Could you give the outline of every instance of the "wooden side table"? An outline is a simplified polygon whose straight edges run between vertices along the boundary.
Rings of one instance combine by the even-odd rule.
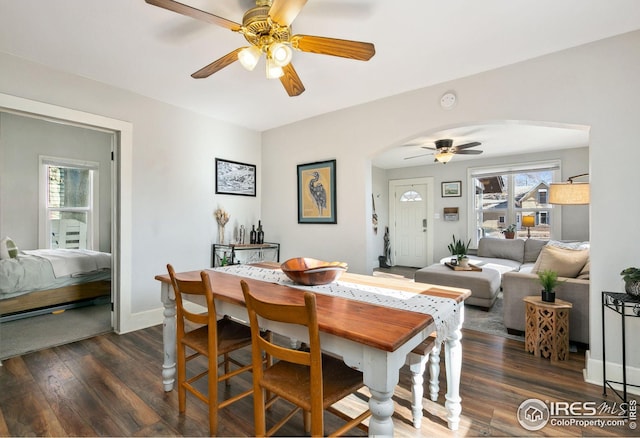
[[[557,299],[553,303],[545,302],[538,296],[528,296],[522,299],[525,303],[526,312],[525,333],[525,350],[539,357],[550,358],[552,362],[567,359],[569,351],[569,313],[573,303]]]

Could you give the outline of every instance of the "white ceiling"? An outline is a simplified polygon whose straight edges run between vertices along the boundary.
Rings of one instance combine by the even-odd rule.
[[[294,53],[293,64],[307,89],[301,96],[290,98],[278,80],[266,80],[262,63],[252,72],[245,71],[237,62],[206,79],[194,80],[190,74],[247,42],[243,37],[226,29],[150,5],[140,0],[0,0],[0,51],[134,92],[249,128],[262,131],[328,112],[466,76],[640,28],[640,1],[634,0],[343,0],[310,0],[293,23],[293,32],[372,42],[376,45],[376,55],[368,62],[300,52]],[[240,23],[244,11],[255,4],[253,0],[181,0],[187,4]],[[485,157],[491,147],[487,128],[477,131],[473,140],[484,141]],[[450,136],[465,134],[451,131]]]
[[[433,150],[425,150],[422,146],[434,148],[434,142],[439,139],[452,139],[454,146],[480,141],[481,145],[469,149],[482,151],[482,155],[456,155],[452,160],[459,161],[469,160],[479,157],[484,158],[494,156],[530,153],[589,146],[589,127],[578,125],[566,125],[548,123],[526,124],[513,121],[501,121],[455,127],[427,133],[404,142],[399,146],[393,146],[373,159],[373,164],[377,167],[387,169],[434,164]]]

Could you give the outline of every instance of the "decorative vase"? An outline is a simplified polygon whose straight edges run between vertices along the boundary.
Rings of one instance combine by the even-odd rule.
[[[542,301],[551,303],[555,302],[555,291],[551,291],[543,290],[541,292],[541,297]]]
[[[469,265],[469,259],[466,257],[462,257],[464,258],[460,258],[458,261],[459,266],[463,268],[467,268]]]
[[[636,280],[634,281],[625,281],[625,289],[626,293],[632,296],[636,297],[640,297],[640,281]]]
[[[224,244],[225,226],[223,225],[219,225],[218,230],[219,235],[218,240],[219,240],[219,244]]]

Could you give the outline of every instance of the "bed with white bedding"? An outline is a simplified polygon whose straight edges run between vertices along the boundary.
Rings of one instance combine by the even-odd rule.
[[[40,250],[19,251],[18,257],[0,260],[0,315],[16,313],[110,295],[111,287],[111,254],[96,251],[69,249],[46,249]]]

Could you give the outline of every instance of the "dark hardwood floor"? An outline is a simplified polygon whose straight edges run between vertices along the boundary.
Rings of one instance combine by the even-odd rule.
[[[162,327],[158,326],[123,335],[108,334],[6,360],[0,370],[0,436],[203,436],[209,434],[205,405],[192,397],[188,398],[186,416],[178,415],[177,392],[164,393],[161,382]],[[438,402],[424,401],[424,418],[421,430],[414,429],[411,423],[409,373],[404,367],[395,394],[396,410],[394,417],[396,436],[637,436],[637,432],[626,426],[613,427],[547,426],[536,432],[527,431],[518,423],[516,415],[519,405],[526,399],[535,398],[545,401],[584,401],[603,402],[602,387],[583,382],[584,352],[571,353],[569,360],[553,365],[546,359],[536,358],[525,352],[521,342],[472,331],[463,331],[463,363],[461,391],[463,411],[459,432],[450,432],[446,426],[444,403],[444,365],[441,374],[441,390]],[[219,436],[253,436],[252,397],[221,411]],[[302,435],[302,420],[298,415],[280,434],[290,436]],[[245,374],[244,379],[235,380],[229,391],[238,392],[250,385],[251,374]],[[329,431],[341,421],[327,414],[326,426]],[[365,393],[348,401],[345,405],[366,403],[366,397]],[[243,352],[239,359],[249,359],[249,353]],[[606,400],[612,404],[616,399],[610,394]],[[358,436],[364,433],[356,429],[352,432]]]

